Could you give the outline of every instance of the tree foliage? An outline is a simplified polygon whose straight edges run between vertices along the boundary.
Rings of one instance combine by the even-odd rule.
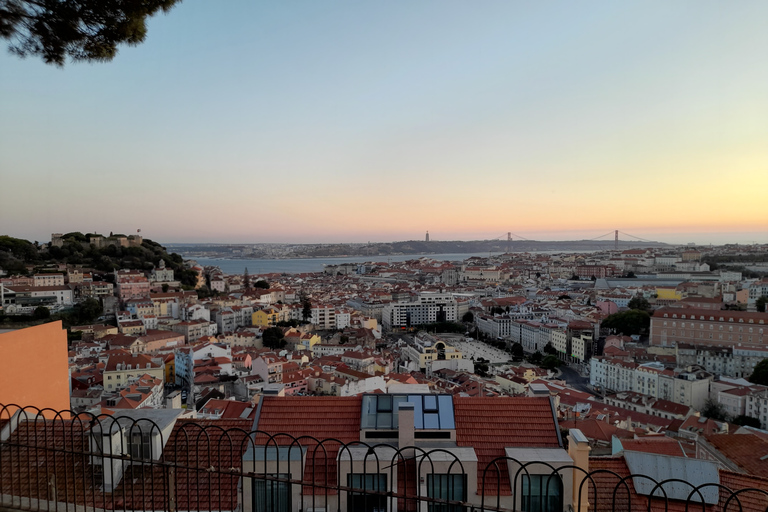
[[[639,310],[649,312],[651,308],[650,302],[645,298],[641,296],[634,296],[628,303],[628,308],[634,310]]]
[[[556,355],[557,351],[554,347],[551,342],[548,342],[543,348],[544,353],[550,355]]]
[[[753,383],[763,385],[768,385],[768,357],[759,362],[755,367],[753,371],[748,380]]]
[[[268,348],[277,349],[284,347],[286,344],[283,334],[283,332],[280,328],[276,327],[271,327],[264,330],[262,336],[263,346]]]
[[[513,343],[510,350],[512,355],[513,360],[518,361],[522,361],[525,355],[523,346],[519,343]]]
[[[265,280],[261,279],[261,280],[256,281],[252,284],[253,288],[264,289],[269,289],[270,287],[270,283]]]
[[[471,311],[467,311],[462,317],[462,321],[466,323],[472,323],[474,320],[474,316],[472,312]]]
[[[758,312],[766,312],[766,306],[768,302],[768,296],[763,295],[756,300],[756,308]]]
[[[633,309],[628,311],[616,313],[608,316],[602,323],[602,327],[612,329],[619,333],[626,335],[631,335],[640,334],[648,329],[650,325],[650,316],[647,312]]]
[[[457,334],[466,332],[465,326],[459,323],[451,322],[436,322],[432,323],[424,324],[418,326],[418,329],[429,332],[450,333],[457,333]]]
[[[561,366],[562,362],[557,356],[553,355],[548,355],[541,361],[541,367],[549,370],[553,370]]]
[[[742,426],[748,426],[760,429],[761,425],[760,420],[757,418],[744,415],[740,415],[732,419],[732,423]]]
[[[112,60],[117,53],[119,44],[136,45],[144,41],[147,31],[146,20],[161,10],[167,13],[179,0],[0,0],[0,36],[9,41],[9,50],[20,57],[32,56],[41,57],[45,63],[63,66],[68,57],[74,61],[102,62]]]
[[[95,321],[102,313],[103,309],[99,300],[92,298],[87,298],[86,300],[78,304],[75,308],[76,321],[80,324],[89,324]]]
[[[728,421],[728,416],[723,406],[719,403],[711,399],[707,399],[704,407],[701,413],[704,417],[714,420],[719,421]]]
[[[35,320],[44,320],[50,318],[51,316],[50,310],[44,306],[39,306],[33,311],[32,318]]]

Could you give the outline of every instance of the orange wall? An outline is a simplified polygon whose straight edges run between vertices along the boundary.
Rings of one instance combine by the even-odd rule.
[[[0,334],[0,405],[16,404],[22,406],[34,406],[38,408],[51,408],[58,411],[70,409],[67,335],[60,321],[41,325]],[[8,413],[13,414],[14,410],[9,410],[2,413],[3,419],[7,418]],[[46,413],[47,418],[54,415]]]

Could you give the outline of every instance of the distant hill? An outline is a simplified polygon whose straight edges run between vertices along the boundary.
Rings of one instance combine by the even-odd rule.
[[[183,285],[192,286],[196,285],[196,273],[184,267],[183,258],[177,253],[169,254],[163,246],[149,239],[143,239],[140,246],[126,247],[111,245],[101,248],[97,248],[89,242],[90,238],[98,235],[85,235],[79,232],[63,234],[61,247],[44,244],[36,244],[29,241],[8,236],[0,236],[0,267],[10,275],[26,275],[31,267],[32,272],[44,271],[60,264],[75,265],[82,268],[107,274],[116,269],[133,269],[147,271],[151,270],[163,260],[166,266],[173,269],[176,277]]]
[[[559,251],[597,251],[614,249],[614,241],[523,241],[517,240],[508,242],[504,240],[464,241],[431,241],[415,240],[382,243],[354,244],[169,244],[173,249],[186,256],[260,259],[283,258],[305,258],[372,256],[432,254],[473,254],[513,252]],[[656,242],[629,242],[619,241],[620,250],[642,247],[663,248],[674,246]]]

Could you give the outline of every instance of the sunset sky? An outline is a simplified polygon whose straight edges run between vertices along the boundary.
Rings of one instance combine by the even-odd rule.
[[[681,243],[768,242],[768,4],[765,0],[573,2],[413,0],[400,2],[291,0],[278,2],[185,0],[173,10],[150,20],[147,40],[138,47],[123,47],[113,63],[67,65],[61,69],[0,51],[0,233],[45,242],[53,231],[137,232],[160,242],[348,242],[422,239],[427,229],[434,240],[497,238],[509,231],[533,240],[591,239],[615,229],[646,239]]]

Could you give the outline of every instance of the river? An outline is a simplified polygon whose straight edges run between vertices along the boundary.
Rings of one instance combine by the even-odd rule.
[[[234,275],[243,273],[246,267],[250,275],[255,275],[271,273],[302,273],[321,272],[326,265],[336,265],[346,263],[384,262],[400,262],[417,259],[424,257],[444,261],[462,261],[473,256],[489,257],[489,253],[467,254],[428,254],[406,255],[321,258],[286,259],[236,259],[214,258],[192,258],[199,264],[205,266],[217,266],[226,274]]]

